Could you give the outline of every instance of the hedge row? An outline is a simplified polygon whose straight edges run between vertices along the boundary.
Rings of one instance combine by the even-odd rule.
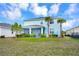
[[[15,36],[18,37],[36,37],[36,35],[34,34],[29,35],[31,34],[19,34]],[[46,37],[46,34],[41,34],[38,36],[42,37]],[[51,34],[53,35],[49,35],[49,37],[57,37],[57,35]]]
[[[35,34],[30,34],[32,35],[28,34],[17,34],[16,37],[35,37]]]

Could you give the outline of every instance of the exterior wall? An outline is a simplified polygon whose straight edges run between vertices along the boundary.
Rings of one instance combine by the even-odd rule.
[[[45,27],[45,31],[44,29],[46,35],[48,36],[48,29],[47,22],[44,21],[46,20],[42,20],[45,18],[40,19],[40,17],[38,21],[38,19],[34,20],[29,20],[31,21],[28,20],[24,21],[24,28],[35,28],[36,27],[37,29],[37,26],[33,26],[33,25],[37,25],[44,26]],[[52,21],[54,22],[51,24],[50,25],[49,29],[50,27],[50,34],[53,34],[60,35],[60,29],[58,28],[60,28],[59,24],[58,24],[56,19]],[[32,26],[29,26],[30,25]]]
[[[41,28],[32,28],[31,32],[36,35],[36,37],[40,35],[41,33]]]
[[[77,28],[74,28],[70,30],[66,31],[66,35],[79,35],[79,27],[75,27]]]
[[[26,21],[28,20],[24,21],[24,27],[31,25],[41,25],[46,26],[47,23],[42,19],[43,20],[37,19],[35,20],[28,21],[30,20]]]
[[[11,37],[15,37],[15,31],[12,35],[12,30],[11,32],[10,28],[0,28],[0,36]]]
[[[60,35],[60,24],[58,24],[56,19],[55,19],[53,24],[50,24],[50,31],[53,31],[53,34]]]
[[[28,20],[24,21],[24,26],[22,27],[26,28],[30,29],[29,28],[33,29],[38,28],[42,28],[38,31],[42,31],[41,34],[43,32],[42,27],[45,27],[44,32],[46,35],[47,33],[47,28],[46,24],[47,24],[43,19],[39,20],[41,19],[37,19],[33,20],[29,21],[30,20],[26,21]],[[35,27],[35,25],[36,25],[36,26]],[[32,31],[32,30],[31,29],[31,31]]]
[[[25,28],[24,29],[24,33],[29,34],[29,29]]]
[[[1,27],[0,29],[0,37],[1,35]]]

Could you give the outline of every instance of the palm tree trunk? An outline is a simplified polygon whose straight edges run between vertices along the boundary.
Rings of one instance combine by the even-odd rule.
[[[50,22],[48,22],[48,38],[50,33],[50,27],[49,29]]]
[[[62,23],[60,23],[60,37],[62,37]]]

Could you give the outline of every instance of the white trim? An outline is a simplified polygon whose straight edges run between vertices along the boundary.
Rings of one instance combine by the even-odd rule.
[[[43,34],[43,27],[41,27],[41,34]]]
[[[31,34],[31,26],[29,29],[29,34]]]

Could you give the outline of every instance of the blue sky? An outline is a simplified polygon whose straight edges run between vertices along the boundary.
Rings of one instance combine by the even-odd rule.
[[[67,22],[63,24],[63,30],[66,30],[74,27],[79,25],[79,4],[73,3],[74,4],[69,3],[71,4],[65,3],[61,4],[60,3],[58,4],[57,4],[53,3],[55,4],[51,3],[16,3],[18,4],[14,3],[0,3],[0,22],[13,24],[15,22],[19,23],[23,25],[24,20],[31,19],[29,18],[43,17],[48,16],[57,17],[61,17],[65,19],[66,21]]]

